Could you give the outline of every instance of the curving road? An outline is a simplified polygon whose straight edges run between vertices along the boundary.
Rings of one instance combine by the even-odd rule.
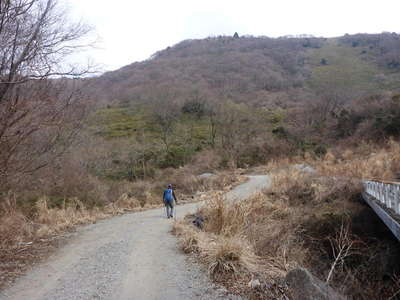
[[[204,269],[192,261],[178,249],[176,238],[170,234],[172,221],[165,218],[163,208],[129,214],[102,221],[96,224],[80,227],[73,238],[47,261],[32,269],[29,273],[22,277],[10,288],[0,293],[0,299],[15,300],[55,299],[59,300],[84,299],[120,299],[124,300],[145,299],[153,300],[164,299],[184,300],[191,299],[241,299],[235,296],[227,294],[226,290],[214,285],[209,279]],[[250,176],[248,181],[227,193],[227,201],[233,201],[246,198],[269,185],[269,176]],[[195,212],[199,204],[178,205],[178,217],[182,217],[186,214]]]

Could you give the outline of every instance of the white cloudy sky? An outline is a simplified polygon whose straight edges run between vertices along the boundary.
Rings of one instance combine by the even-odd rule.
[[[385,31],[400,32],[400,0],[244,0],[240,1],[230,0],[141,0],[64,0],[69,7],[70,13],[74,18],[78,18],[95,27],[95,32],[100,38],[98,45],[99,49],[92,50],[87,54],[96,62],[103,65],[105,70],[113,70],[136,61],[147,59],[155,52],[188,38],[200,38],[216,35],[232,35],[236,30],[239,34],[264,35],[274,37],[285,35],[308,34],[329,37],[361,32],[374,33]]]

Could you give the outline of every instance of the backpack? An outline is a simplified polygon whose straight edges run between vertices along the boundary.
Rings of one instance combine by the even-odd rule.
[[[172,202],[173,200],[173,193],[172,189],[166,189],[164,192],[164,201],[168,202]]]

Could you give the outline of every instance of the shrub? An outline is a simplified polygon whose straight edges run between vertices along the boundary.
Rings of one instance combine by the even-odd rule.
[[[209,267],[209,271],[212,276],[217,277],[225,275],[229,275],[240,272],[253,272],[257,271],[257,264],[258,258],[254,253],[252,248],[247,241],[239,236],[235,236],[231,237],[220,237],[208,244],[206,248],[202,249],[202,254],[207,262]]]
[[[295,168],[287,168],[274,173],[271,188],[245,201],[229,203],[220,195],[216,195],[196,212],[205,218],[204,232],[191,227],[189,235],[181,240],[185,251],[199,253],[209,267],[211,275],[218,279],[236,272],[243,274],[253,274],[258,278],[267,278],[275,282],[281,281],[289,270],[299,265],[305,266],[322,279],[329,278],[332,285],[348,295],[359,297],[377,297],[378,293],[374,291],[375,279],[367,276],[368,271],[378,278],[385,295],[390,295],[392,289],[390,280],[383,280],[384,274],[397,274],[398,268],[379,267],[369,262],[370,258],[382,255],[388,251],[375,242],[377,238],[385,239],[385,244],[392,254],[399,247],[383,224],[379,220],[360,200],[361,186],[359,182],[345,177],[322,177],[313,173],[307,173]],[[338,165],[341,161],[331,151],[324,156],[325,160],[316,162],[317,164]],[[339,257],[336,252],[341,246],[348,247],[345,256]],[[353,159],[354,153],[348,151],[342,154],[342,158]],[[396,262],[400,257],[397,253],[392,257]]]
[[[228,237],[213,235],[208,235],[203,232],[199,231],[193,227],[189,227],[184,221],[174,223],[173,231],[179,238],[180,243],[182,250],[186,253],[195,253],[199,254],[201,258],[208,266],[209,271],[212,276],[218,278],[228,275],[230,276],[240,272],[255,272],[258,268],[257,264],[260,259],[255,255],[251,246],[246,240],[239,236]]]
[[[200,118],[206,113],[206,109],[205,102],[200,101],[196,100],[190,100],[192,101],[187,101],[182,107],[182,111],[183,113],[192,114],[196,115],[199,119]]]
[[[159,167],[164,168],[170,168],[168,167],[177,168],[184,165],[186,165],[185,164],[193,154],[193,150],[184,146],[174,146],[169,149],[164,155],[162,159],[159,163]]]
[[[327,149],[326,146],[322,145],[319,145],[315,147],[314,152],[317,156],[323,156],[327,153]]]
[[[29,221],[28,218],[21,213],[16,211],[12,212],[12,213],[0,216],[0,247],[1,251],[12,248],[17,247],[21,243],[27,240],[32,236],[34,232],[34,228],[32,222]]]

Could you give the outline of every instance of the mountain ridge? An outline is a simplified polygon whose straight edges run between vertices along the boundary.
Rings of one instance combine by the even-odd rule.
[[[396,84],[400,81],[400,62],[400,40],[399,35],[382,33],[378,35],[363,34],[333,38],[298,37],[294,38],[244,37],[223,37],[189,40],[185,40],[173,46],[157,52],[148,60],[133,63],[114,71],[108,72],[92,80],[91,89],[97,97],[108,103],[113,100],[118,103],[147,102],[165,90],[173,91],[177,98],[188,98],[191,93],[200,92],[208,98],[229,99],[235,102],[245,102],[260,105],[270,104],[279,97],[284,102],[297,98],[315,97],[322,90],[344,89],[350,97],[360,97],[380,91],[397,90]],[[384,63],[386,54],[389,58],[389,62]],[[357,88],[357,93],[349,91]]]

